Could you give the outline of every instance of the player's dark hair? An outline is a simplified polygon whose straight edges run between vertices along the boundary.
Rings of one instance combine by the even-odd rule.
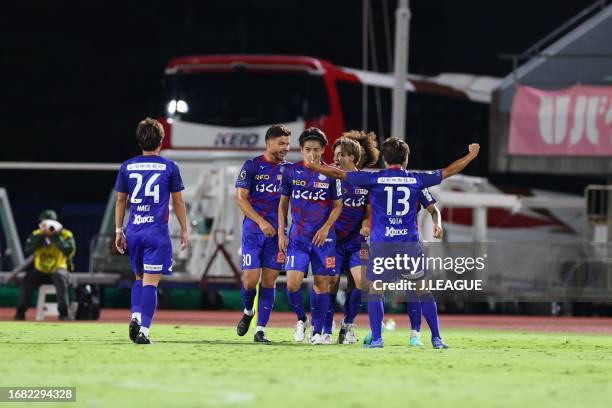
[[[361,157],[361,151],[362,149],[358,142],[349,138],[345,137],[341,137],[336,140],[332,146],[332,152],[334,152],[339,145],[341,149],[345,154],[353,156],[353,161],[356,166],[359,162]]]
[[[283,136],[289,136],[291,135],[291,131],[285,125],[279,124],[275,124],[270,127],[267,131],[265,135],[265,141],[275,138]]]
[[[360,161],[355,165],[359,169],[373,166],[378,162],[380,153],[379,149],[377,147],[377,135],[373,132],[367,132],[356,130],[351,130],[342,134],[342,136],[353,140],[359,143],[361,150]]]
[[[153,151],[159,147],[164,136],[164,129],[160,122],[154,119],[148,117],[138,123],[136,131],[137,142],[140,148],[144,151]]]
[[[396,137],[390,137],[382,143],[381,149],[383,158],[387,164],[392,165],[399,165],[403,164],[406,160],[410,152],[407,143],[403,141]]]
[[[302,132],[299,138],[300,147],[303,147],[306,141],[313,140],[318,141],[321,145],[321,147],[325,147],[328,143],[326,135],[319,129],[315,127],[310,127]]]

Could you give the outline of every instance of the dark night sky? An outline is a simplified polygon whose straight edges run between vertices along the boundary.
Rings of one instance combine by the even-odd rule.
[[[326,58],[337,64],[355,67],[361,66],[361,1],[280,0],[256,1],[51,1],[26,1],[3,5],[0,24],[2,28],[0,106],[2,141],[0,160],[90,161],[119,162],[135,152],[133,133],[136,122],[145,116],[158,114],[159,85],[165,63],[174,56],[202,53],[268,53],[313,55]],[[498,58],[499,53],[520,52],[589,4],[591,0],[490,1],[412,0],[410,72],[433,75],[442,72],[461,72],[502,76],[509,72],[509,63]],[[380,71],[388,69],[384,34],[383,5],[387,4],[392,37],[396,1],[373,0]]]
[[[120,162],[137,153],[134,135],[135,124],[144,117],[159,115],[160,83],[165,64],[173,57],[190,54],[237,53],[302,54],[325,58],[339,65],[361,68],[361,1],[284,0],[130,1],[108,0],[39,1],[24,0],[3,4],[0,16],[0,97],[0,161],[83,161]],[[412,0],[410,72],[433,75],[443,72],[457,72],[501,76],[510,72],[510,64],[497,58],[500,53],[519,53],[590,4],[592,0],[507,0]],[[22,240],[34,227],[38,212],[44,208],[55,208],[77,237],[77,269],[86,271],[89,240],[98,230],[107,198],[116,176],[111,173],[0,171],[0,185],[7,188]],[[371,0],[376,29],[379,70],[388,70],[384,32],[383,5],[387,4],[393,39],[395,0]],[[552,186],[550,177],[540,176],[529,180]],[[556,187],[568,187],[565,178]],[[434,104],[436,111],[445,108]]]

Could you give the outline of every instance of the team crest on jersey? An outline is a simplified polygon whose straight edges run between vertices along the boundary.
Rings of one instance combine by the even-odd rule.
[[[327,178],[328,177],[322,174],[319,174],[318,179],[322,181],[326,180]]]
[[[369,259],[368,258],[368,250],[364,248],[361,248],[359,254],[360,259],[365,260]]]
[[[326,257],[326,268],[335,268],[335,264],[336,262],[335,257]]]
[[[329,188],[329,183],[318,182],[314,182],[313,184],[314,188],[321,188],[325,189]]]

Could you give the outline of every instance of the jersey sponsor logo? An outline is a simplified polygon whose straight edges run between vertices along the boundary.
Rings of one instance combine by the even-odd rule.
[[[270,193],[275,193],[279,191],[280,191],[280,186],[277,184],[257,184],[255,187],[255,191],[261,193],[267,192]]]
[[[137,206],[136,210],[140,212],[149,212],[150,210],[150,205],[137,205]]]
[[[355,188],[355,194],[360,195],[367,195],[369,190],[360,188]]]
[[[388,218],[388,220],[389,224],[394,225],[402,225],[403,223],[403,219],[398,217],[396,218]]]
[[[142,162],[140,163],[135,163],[129,164],[127,165],[127,169],[128,171],[141,170],[166,170],[166,164],[161,163],[147,162]]]
[[[148,223],[153,223],[155,218],[153,217],[155,216],[143,216],[136,214],[134,218],[133,223],[134,225],[138,225]]]
[[[408,235],[408,229],[399,229],[391,227],[386,227],[385,236],[387,237],[391,237]]]
[[[329,183],[319,182],[314,182],[313,184],[314,188],[322,188],[326,189],[329,188]]]
[[[215,146],[241,146],[252,147],[258,144],[259,137],[258,133],[233,132],[218,132],[215,142]]]
[[[255,180],[269,180],[270,178],[270,176],[266,174],[259,174],[255,176]]]
[[[416,184],[417,180],[413,177],[378,177],[377,179],[377,183],[380,184]]]
[[[306,186],[307,184],[308,183],[304,180],[300,180],[294,179],[292,182],[293,185],[302,186]]]
[[[365,196],[362,196],[357,199],[353,198],[346,198],[342,204],[346,207],[353,207],[351,208],[357,207],[361,207],[365,205]]]
[[[319,190],[314,191],[306,190],[301,190],[297,189],[292,191],[292,198],[300,199],[304,199],[308,200],[317,201],[321,200],[322,201],[327,199],[327,191]]]
[[[336,261],[335,257],[326,257],[326,268],[335,268],[336,262]]]
[[[163,266],[162,264],[145,264],[144,263],[143,268],[145,271],[149,271],[158,272],[162,270]]]

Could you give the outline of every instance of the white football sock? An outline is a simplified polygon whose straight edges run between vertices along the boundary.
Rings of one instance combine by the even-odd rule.
[[[255,331],[256,333],[261,331],[262,332],[266,333],[265,332],[265,327],[261,326],[256,326],[256,330]]]
[[[247,310],[246,308],[243,310],[244,314],[245,314],[249,316],[253,316],[254,314],[254,308],[251,310]]]
[[[134,312],[131,317],[132,319],[136,319],[140,325],[141,321],[141,313],[139,312]]]
[[[142,333],[148,338],[149,336],[149,328],[141,326],[140,331]]]

